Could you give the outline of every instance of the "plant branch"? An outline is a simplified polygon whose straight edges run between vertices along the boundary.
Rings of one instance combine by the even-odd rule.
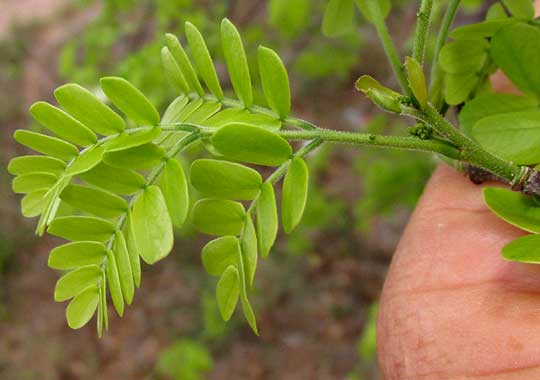
[[[422,0],[419,12],[417,14],[417,24],[414,44],[413,47],[413,54],[412,58],[416,60],[421,65],[423,65],[425,53],[426,41],[428,36],[433,4],[433,0]]]

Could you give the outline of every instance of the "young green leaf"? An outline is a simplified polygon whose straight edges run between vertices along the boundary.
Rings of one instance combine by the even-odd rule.
[[[407,57],[405,63],[408,75],[409,84],[414,96],[418,101],[421,108],[425,107],[427,103],[427,88],[426,79],[421,65],[413,58]]]
[[[222,46],[231,81],[235,92],[238,97],[243,104],[245,108],[250,108],[253,104],[253,96],[250,73],[244,47],[239,33],[235,26],[227,19],[224,19],[221,24],[221,36]]]
[[[356,3],[361,12],[368,22],[375,23],[375,18],[380,16],[383,20],[387,17],[391,9],[391,5],[390,0],[356,0]]]
[[[97,284],[101,274],[101,269],[96,265],[89,265],[71,271],[64,275],[57,281],[54,293],[54,301],[61,302],[67,300],[75,296],[88,287]]]
[[[502,248],[502,255],[505,259],[525,263],[536,264],[540,263],[540,235],[532,234],[534,235],[529,235],[513,240]]]
[[[292,148],[285,139],[271,132],[256,126],[252,126],[247,124],[235,123],[220,128],[212,137],[212,143],[219,152],[230,159],[242,161],[255,164],[270,166],[277,166],[288,160],[292,154]]]
[[[57,138],[25,130],[17,130],[14,134],[14,139],[19,143],[40,153],[60,159],[64,161],[68,161],[78,155],[78,150],[76,146]]]
[[[107,258],[106,273],[109,290],[115,308],[119,316],[122,317],[124,312],[124,300],[123,298],[120,280],[117,263],[113,252],[107,249]]]
[[[126,150],[131,148],[136,147],[150,143],[156,138],[157,138],[162,130],[158,127],[154,127],[148,130],[144,130],[133,133],[123,133],[104,144],[104,146],[107,152],[112,152]]]
[[[455,29],[450,33],[450,37],[454,39],[461,40],[475,40],[485,38],[491,38],[498,31],[502,28],[506,26],[511,25],[518,22],[515,18],[506,18],[504,19],[496,19],[488,20],[478,23],[465,25]]]
[[[105,77],[100,80],[101,87],[106,95],[114,105],[123,112],[126,116],[134,121],[138,124],[147,125],[157,125],[160,119],[159,114],[154,106],[150,102],[138,89],[125,79],[118,77]]]
[[[231,317],[236,307],[240,293],[240,281],[238,271],[236,267],[230,265],[223,273],[217,285],[216,292],[216,296],[220,312],[224,321],[228,321]]]
[[[57,177],[55,175],[48,173],[28,173],[15,177],[12,182],[12,188],[13,192],[25,194],[41,190],[47,190],[51,188],[57,181]]]
[[[514,17],[528,20],[534,18],[535,11],[533,2],[530,0],[502,0],[505,6]]]
[[[128,208],[128,204],[126,200],[119,196],[104,190],[79,185],[75,184],[71,184],[66,187],[60,195],[61,199],[68,204],[77,209],[91,214],[100,217],[108,219],[115,218],[126,212]]]
[[[21,211],[23,216],[29,218],[35,217],[41,214],[46,206],[47,200],[45,197],[47,190],[39,190],[25,195],[21,201]]]
[[[478,96],[466,103],[459,114],[459,118],[460,126],[464,133],[470,136],[474,125],[483,118],[494,115],[520,111],[528,111],[539,110],[538,100],[532,97],[498,93],[487,93]]]
[[[76,84],[71,83],[61,86],[54,91],[54,95],[58,102],[69,114],[94,131],[102,135],[109,135],[121,132],[125,129],[125,124],[122,118],[99,100],[96,96],[84,88]]]
[[[189,86],[181,70],[173,56],[168,47],[163,47],[161,51],[161,59],[162,63],[165,73],[166,77],[172,85],[178,91],[183,94],[189,94]]]
[[[494,115],[482,119],[475,124],[472,130],[472,136],[487,150],[493,154],[509,160],[513,161],[517,164],[535,164],[540,162],[540,150],[537,148],[540,143],[540,110],[532,111],[514,112]]]
[[[97,286],[90,286],[75,297],[68,305],[66,309],[66,317],[69,327],[73,329],[78,329],[84,326],[91,319],[95,312],[99,302],[99,292]]]
[[[540,208],[535,200],[531,197],[512,191],[500,188],[484,188],[484,199],[489,208],[497,215],[509,223],[526,231],[536,233],[540,232]]]
[[[64,172],[66,166],[64,162],[56,158],[45,156],[34,155],[32,156],[22,156],[14,158],[9,162],[8,168],[8,172],[13,175],[19,175],[39,172],[44,173],[49,173],[57,176]]]
[[[244,207],[241,203],[228,200],[208,199],[201,199],[195,203],[193,211],[193,224],[198,231],[208,234],[220,236],[227,235],[239,235],[242,231],[244,225],[245,215]]]
[[[165,35],[166,40],[166,44],[179,67],[190,89],[196,92],[200,96],[204,96],[204,91],[200,83],[196,73],[191,63],[177,37],[169,33]]]
[[[236,265],[238,255],[240,247],[238,240],[235,236],[222,236],[207,243],[202,250],[202,262],[205,269],[211,276],[221,276],[227,267],[232,265]]]
[[[125,150],[114,152],[108,152],[105,154],[103,159],[105,163],[111,166],[127,169],[150,169],[160,164],[165,159],[166,155],[165,151],[157,145],[150,143]]]
[[[223,99],[224,95],[211,57],[203,37],[197,28],[189,22],[185,22],[185,27],[186,37],[189,43],[190,49],[198,72],[210,90],[216,97],[219,100]]]
[[[474,40],[456,40],[445,45],[441,50],[439,56],[439,63],[441,68],[446,72],[452,74],[469,73],[479,71],[485,62],[489,51],[489,43],[484,39],[476,39]]]
[[[65,217],[59,217],[53,220],[49,225],[48,232],[53,235],[61,237],[67,240],[76,241],[92,241],[103,242],[109,239],[115,230],[115,226],[110,222],[99,218],[82,216],[67,216]]]
[[[237,200],[252,200],[258,195],[260,187],[262,183],[262,178],[258,172],[245,166],[231,162],[209,159],[200,159],[193,162],[190,172],[190,179],[191,183],[195,188],[206,196],[218,198]]]
[[[377,81],[369,75],[363,75],[356,81],[355,86],[357,90],[362,92],[368,96],[372,101],[383,109],[392,112],[401,113],[401,107],[399,99],[402,98],[400,94],[388,88],[383,86]]]
[[[478,83],[479,78],[475,72],[468,74],[447,74],[446,77],[445,98],[446,102],[450,105],[457,105],[466,101],[469,97],[472,91]]]
[[[352,31],[353,27],[354,8],[354,4],[353,0],[330,0],[327,5],[324,14],[322,26],[322,30],[323,34],[330,37],[342,35]]]
[[[113,252],[117,266],[121,288],[124,299],[128,305],[132,302],[134,295],[134,282],[127,245],[123,234],[120,230],[115,232],[114,248]]]
[[[100,163],[103,158],[105,150],[102,146],[97,146],[83,152],[70,163],[66,170],[66,176],[72,176],[77,175],[88,171]]]
[[[106,250],[104,244],[98,242],[88,241],[81,241],[79,242],[73,242],[54,248],[50,253],[48,261],[48,266],[53,269],[64,270],[72,269],[83,266],[94,265],[101,265],[106,255]]]
[[[163,195],[159,187],[154,185],[146,188],[142,194],[138,197],[133,206],[132,217],[132,226],[137,247],[142,258],[147,264],[152,264],[162,259],[168,255],[172,249],[173,243],[173,231],[172,224]]]
[[[257,249],[258,248],[256,231],[251,216],[247,213],[244,228],[241,238],[241,248],[243,260],[244,268],[246,275],[248,284],[250,288],[252,287],[256,270],[258,258],[258,254]]]
[[[175,159],[169,159],[166,164],[161,177],[159,185],[163,194],[173,225],[179,228],[183,225],[187,217],[189,209],[189,192],[187,180],[181,164]]]
[[[90,170],[79,175],[80,178],[87,183],[111,192],[124,195],[131,195],[137,192],[143,188],[146,182],[144,177],[132,170],[113,167],[104,163],[100,163]]]
[[[274,51],[263,46],[259,46],[258,51],[258,56],[259,70],[264,94],[268,104],[273,111],[277,113],[280,119],[284,119],[289,115],[291,108],[291,98],[288,74],[284,65],[278,54]]]
[[[166,110],[162,119],[162,124],[167,125],[167,124],[179,122],[183,118],[184,110],[190,101],[189,97],[185,95],[180,95],[168,106]],[[190,104],[197,102],[195,101]]]
[[[90,129],[68,114],[46,102],[38,102],[31,105],[30,112],[35,120],[64,140],[80,146],[86,146],[91,145],[97,142],[97,137]]]
[[[278,218],[276,202],[274,190],[272,184],[266,181],[262,186],[260,195],[257,202],[256,212],[257,226],[258,248],[263,258],[267,257],[276,239],[278,228]]]
[[[301,219],[306,205],[308,190],[309,175],[307,166],[303,159],[296,157],[291,162],[290,166],[284,180],[283,185],[281,211],[283,228],[286,233],[290,233],[297,226]]]
[[[133,229],[133,224],[131,210],[128,210],[127,219],[126,225],[124,233],[126,240],[130,261],[134,282],[136,287],[139,287],[141,282],[141,268],[139,250],[136,243],[135,237],[135,233]]]
[[[531,93],[540,96],[540,70],[536,69],[540,66],[540,30],[536,27],[523,23],[520,23],[503,28],[494,35],[491,46],[491,55],[498,67],[500,67],[512,82],[521,90],[526,93]]]

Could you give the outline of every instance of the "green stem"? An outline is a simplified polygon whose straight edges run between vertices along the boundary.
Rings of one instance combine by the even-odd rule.
[[[442,22],[437,39],[435,47],[431,71],[431,81],[430,96],[432,103],[436,105],[439,110],[442,105],[442,91],[443,79],[442,72],[438,64],[438,60],[440,52],[447,40],[450,28],[451,27],[461,0],[450,0],[449,4]]]
[[[421,6],[419,11],[417,15],[417,23],[416,32],[413,50],[413,57],[416,61],[422,65],[424,60],[426,42],[428,35],[431,18],[433,4],[433,0],[422,0]]]

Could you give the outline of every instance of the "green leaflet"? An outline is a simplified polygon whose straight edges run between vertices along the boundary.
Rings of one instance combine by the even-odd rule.
[[[518,23],[501,29],[493,37],[491,47],[491,55],[496,64],[500,67],[512,82],[516,86],[525,93],[530,93],[540,96],[540,68],[540,30],[536,27],[522,23]]]
[[[540,162],[540,150],[537,148],[540,143],[540,110],[535,111],[527,111],[498,114],[484,118],[477,122],[472,129],[472,136],[487,150],[493,154],[509,160],[513,161],[517,164],[535,164]]]
[[[127,211],[128,205],[127,201],[117,195],[104,190],[73,184],[66,187],[60,195],[61,199],[68,204],[77,209],[102,218],[110,219],[118,217]]]
[[[219,100],[223,99],[224,95],[211,57],[203,37],[197,28],[192,24],[186,21],[185,26],[186,37],[189,43],[190,48],[197,70],[209,89],[216,97]]]
[[[44,197],[48,190],[37,190],[39,191],[32,192],[24,196],[21,202],[21,211],[23,215],[28,218],[35,217],[41,214],[45,207],[46,203],[46,199]]]
[[[150,169],[160,164],[165,159],[166,155],[165,150],[154,144],[146,144],[125,150],[114,152],[107,152],[104,156],[103,161],[110,166],[127,169]]]
[[[534,234],[532,235],[525,236],[512,241],[503,247],[502,252],[503,257],[508,260],[526,263],[535,264],[540,263],[540,235]]]
[[[480,71],[486,60],[489,50],[489,43],[484,39],[476,39],[472,40],[456,40],[445,45],[441,50],[439,57],[439,64],[443,71],[451,74],[470,73]]]
[[[353,0],[330,0],[327,5],[324,14],[322,26],[322,30],[323,34],[330,37],[342,35],[352,31],[353,30],[354,4]]]
[[[100,303],[99,307],[101,311],[101,316],[103,320],[103,326],[104,324],[106,330],[108,330],[108,316],[107,295],[107,283],[106,274],[102,274],[102,277],[100,289]]]
[[[499,19],[503,18],[507,18],[508,16],[502,4],[498,2],[491,5],[486,13],[486,20]]]
[[[167,33],[165,36],[166,44],[179,67],[190,89],[196,92],[200,96],[204,96],[204,91],[200,83],[196,73],[184,50],[177,37],[171,34]]]
[[[145,178],[141,175],[132,170],[113,167],[104,163],[100,163],[90,170],[79,175],[82,180],[89,184],[94,185],[117,194],[127,195],[131,195],[143,188],[146,183]]]
[[[375,19],[379,17],[385,19],[389,14],[391,9],[391,5],[390,0],[356,0],[356,3],[361,12],[368,22],[375,23]]]
[[[258,172],[252,169],[242,165],[230,162],[210,159],[200,159],[193,162],[190,172],[190,179],[191,183],[195,188],[206,196],[211,197],[236,200],[252,200],[258,195],[260,187],[262,183],[262,178]]]
[[[540,232],[540,208],[535,200],[531,197],[512,191],[500,188],[484,188],[484,198],[487,205],[495,214],[509,223],[526,231],[534,233]]]
[[[169,159],[166,164],[160,179],[159,185],[161,189],[166,205],[172,221],[173,225],[179,228],[183,225],[187,217],[189,209],[189,192],[187,180],[181,164],[175,159]]]
[[[123,233],[120,231],[116,231],[115,234],[114,248],[113,252],[117,266],[121,288],[124,299],[129,306],[131,304],[134,296],[134,282],[127,245]]]
[[[83,266],[92,265],[100,265],[103,261],[106,255],[106,250],[104,244],[98,242],[88,241],[82,241],[78,242],[74,242],[62,245],[55,248],[49,253],[48,266],[53,269],[64,270],[72,269]]]
[[[124,312],[124,300],[123,298],[120,280],[117,263],[113,252],[107,249],[107,258],[106,273],[109,290],[115,308],[119,316],[122,317]]]
[[[202,250],[202,262],[205,269],[211,276],[221,276],[229,265],[236,265],[239,249],[239,244],[238,239],[234,236],[222,236],[207,243]]]
[[[70,163],[65,172],[66,176],[72,176],[86,172],[96,166],[102,159],[104,155],[104,148],[100,146],[96,146],[89,149],[83,152]]]
[[[455,29],[450,33],[450,37],[454,39],[461,40],[472,40],[486,38],[490,38],[500,29],[508,25],[514,24],[518,21],[513,18],[507,18],[503,19],[497,19],[487,20],[479,23],[466,25]]]
[[[246,284],[247,282],[246,277],[241,250],[238,250],[237,266],[240,280],[240,297],[243,311],[244,315],[250,326],[256,335],[259,335],[257,327],[255,315],[250,304],[249,300],[247,296],[247,291]]]
[[[73,329],[78,329],[84,326],[91,319],[95,312],[99,302],[99,292],[97,286],[90,286],[78,295],[71,301],[66,309],[66,317],[69,327]]]
[[[445,98],[446,102],[450,105],[457,105],[467,100],[472,91],[478,83],[479,78],[476,73],[465,74],[447,74],[445,78],[446,83],[445,90]]]
[[[268,6],[269,20],[269,24],[279,29],[282,34],[290,38],[295,37],[300,32],[308,27],[310,22],[312,6],[310,0],[270,0]]]
[[[257,237],[254,225],[251,217],[248,213],[246,216],[244,227],[241,238],[241,249],[245,273],[247,278],[247,282],[250,288],[252,287],[256,270],[258,257],[257,252],[258,245],[257,244]]]
[[[87,127],[74,118],[63,111],[45,102],[38,102],[31,105],[30,112],[34,119],[62,139],[74,144],[81,146],[86,146],[91,145],[97,142],[97,136]]]
[[[145,125],[157,125],[160,120],[159,114],[156,109],[144,95],[135,87],[131,83],[124,79],[119,77],[105,77],[100,80],[101,87],[106,95],[115,106],[119,109],[129,118],[138,124]]]
[[[269,115],[252,113],[250,111],[240,108],[226,108],[205,121],[205,126],[212,127],[221,127],[231,123],[238,123],[254,125],[267,129],[278,131],[281,127],[281,121]]]
[[[216,295],[220,312],[224,321],[228,321],[231,317],[236,307],[240,293],[240,282],[238,270],[231,264],[223,273],[217,284]]]
[[[132,218],[132,226],[137,247],[140,255],[145,262],[149,264],[153,264],[167,256],[172,249],[173,243],[173,233],[172,224],[163,195],[159,187],[155,186],[148,186],[137,199],[133,205]]]
[[[161,123],[165,125],[181,121],[184,114],[184,110],[189,101],[189,97],[184,95],[180,95],[168,106],[165,112]]]
[[[518,111],[526,111],[539,110],[538,101],[534,97],[520,96],[508,94],[496,93],[487,93],[478,96],[466,103],[459,114],[459,118],[460,126],[464,133],[470,136],[474,125],[480,120],[486,117],[500,114]]]
[[[84,88],[76,84],[70,83],[57,88],[54,92],[55,97],[60,105],[72,116],[78,120],[83,124],[97,133],[104,135],[109,135],[121,132],[125,129],[125,124],[122,118],[99,100],[96,96]]]
[[[296,157],[292,160],[283,183],[281,211],[283,228],[286,233],[290,233],[297,226],[301,219],[303,214],[307,199],[308,191],[308,184],[309,178],[308,169],[303,159]]]
[[[132,219],[131,210],[128,210],[127,219],[125,228],[124,233],[126,239],[130,261],[134,282],[136,287],[139,287],[141,282],[141,268],[139,250],[137,246],[135,238],[135,234],[133,230],[133,224]]]
[[[278,228],[278,218],[276,202],[273,186],[269,182],[265,182],[262,186],[260,195],[257,202],[256,210],[257,226],[258,248],[263,258],[267,257],[276,239]]]
[[[189,86],[176,61],[167,47],[163,47],[161,51],[161,59],[163,67],[166,77],[172,85],[176,90],[183,94],[189,94]]]
[[[222,46],[231,81],[235,92],[238,97],[243,104],[245,108],[250,108],[253,104],[253,97],[250,73],[244,47],[240,36],[236,28],[228,19],[224,19],[221,24],[221,36]]]
[[[55,175],[48,173],[28,173],[15,177],[12,182],[12,188],[13,192],[25,194],[30,193],[41,190],[48,190],[57,182],[57,178]]]
[[[13,158],[9,163],[8,168],[8,172],[13,175],[19,175],[38,172],[45,173],[49,173],[58,176],[64,172],[66,166],[64,162],[56,158],[45,156],[34,155],[32,156],[22,156]]]
[[[17,130],[14,134],[14,139],[19,143],[37,152],[63,160],[68,161],[78,155],[78,150],[76,146],[57,138],[25,130]]]
[[[208,234],[220,236],[225,235],[239,235],[242,231],[245,219],[245,210],[241,203],[228,200],[208,199],[201,199],[195,203],[193,210],[193,224],[198,231]]]
[[[284,119],[289,115],[291,108],[291,98],[289,80],[287,71],[279,55],[272,50],[263,46],[259,46],[258,51],[259,70],[264,94],[268,104],[273,111],[277,113],[280,119]]]
[[[97,284],[101,274],[101,269],[96,265],[89,265],[71,271],[64,275],[57,281],[54,293],[54,301],[61,302],[70,299],[78,294],[88,287]]]
[[[238,123],[234,124],[229,124],[219,129],[212,137],[212,144],[219,152],[230,159],[242,161],[255,164],[270,166],[277,166],[288,160],[292,154],[292,148],[285,139],[273,133],[262,128],[245,124]]]
[[[186,118],[186,122],[187,121],[194,124],[198,124],[202,123],[215,114],[221,110],[221,103],[217,102],[205,102],[197,109]]]
[[[154,127],[148,130],[143,130],[133,133],[124,133],[113,139],[104,144],[104,146],[107,152],[112,152],[126,150],[131,148],[136,147],[150,143],[157,137],[158,137],[161,131],[160,127]]]
[[[377,81],[369,75],[363,75],[354,83],[357,90],[362,92],[368,96],[372,101],[383,109],[388,111],[397,113],[401,112],[401,106],[400,101],[401,95],[398,93],[388,88],[383,86]]]
[[[53,235],[61,237],[67,240],[76,241],[91,241],[104,242],[109,239],[115,230],[115,226],[110,222],[99,218],[82,216],[68,216],[64,217],[59,217],[51,221],[47,231]]]
[[[421,108],[425,107],[427,103],[427,86],[425,76],[421,65],[415,60],[407,56],[405,65],[407,70],[409,85],[415,98],[417,99],[419,103]]]
[[[534,17],[535,11],[533,3],[531,0],[502,0],[505,6],[514,17],[524,19],[533,19]]]

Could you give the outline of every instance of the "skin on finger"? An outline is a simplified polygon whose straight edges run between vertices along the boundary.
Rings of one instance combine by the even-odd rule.
[[[500,257],[501,248],[509,241],[523,235],[521,231],[499,219],[488,210],[482,199],[482,187],[471,184],[468,180],[445,165],[441,165],[431,179],[398,247],[388,274],[381,300],[378,324],[378,346],[381,370],[385,380],[466,380],[515,380],[540,379],[540,266],[507,262]]]

